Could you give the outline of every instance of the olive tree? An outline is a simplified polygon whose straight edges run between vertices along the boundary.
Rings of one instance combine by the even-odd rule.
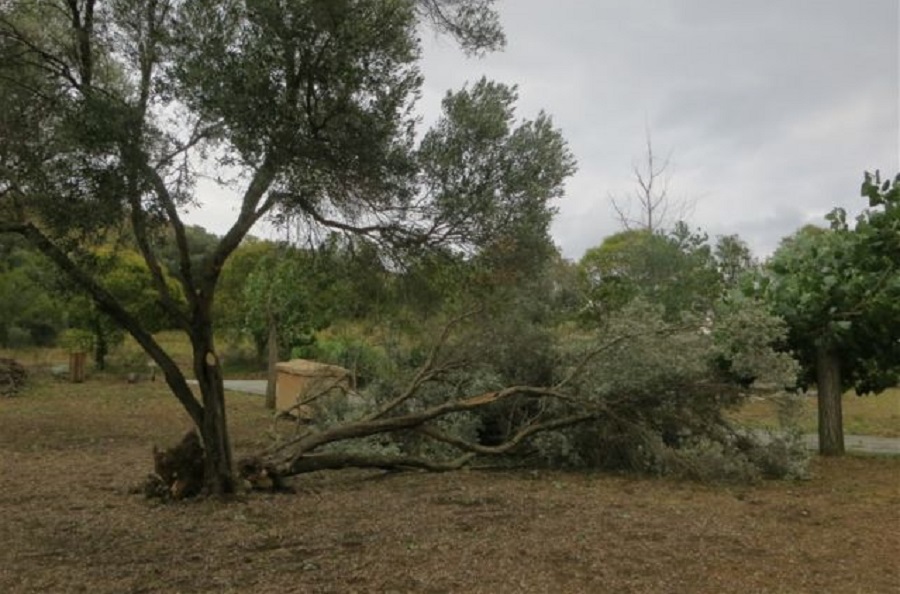
[[[447,226],[435,217],[441,209],[416,189],[412,105],[421,84],[417,27],[425,20],[454,35],[471,51],[496,48],[504,41],[490,0],[140,0],[15,0],[3,3],[0,18],[0,109],[5,127],[0,143],[0,233],[18,233],[43,253],[91,297],[98,308],[131,334],[162,370],[169,387],[198,428],[205,450],[205,482],[209,493],[227,493],[233,489],[231,450],[225,413],[222,373],[213,335],[213,305],[222,267],[256,222],[275,211],[298,213],[319,225],[411,244]],[[152,276],[160,305],[190,339],[199,398],[190,389],[184,373],[135,316],[82,265],[82,255],[106,233],[126,224]],[[217,178],[240,195],[235,222],[199,264],[192,262],[184,210],[201,202],[195,187],[200,175]],[[160,245],[172,236],[178,248],[176,276],[183,302],[169,288]]]

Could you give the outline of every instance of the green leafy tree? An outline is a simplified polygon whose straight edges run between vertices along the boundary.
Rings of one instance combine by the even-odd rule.
[[[713,251],[713,255],[723,284],[726,290],[738,288],[747,275],[757,270],[758,264],[749,247],[738,235],[718,236]]]
[[[897,188],[898,179],[882,182],[878,175],[867,174],[862,193],[869,198],[869,207],[850,225],[843,210],[837,209],[828,216],[832,226],[828,229],[805,227],[784,241],[766,265],[761,284],[761,289],[773,312],[785,319],[790,329],[787,346],[795,352],[803,366],[802,385],[817,385],[820,452],[824,455],[842,455],[844,450],[841,396],[852,387],[858,394],[875,393],[896,385],[900,368],[900,345],[896,338],[900,328],[900,192]]]
[[[151,274],[144,259],[135,251],[106,247],[95,250],[90,264],[85,263],[101,286],[120,303],[133,318],[147,331],[151,333],[170,328],[174,322],[158,301],[158,294]],[[69,327],[90,332],[92,338],[91,343],[95,363],[98,369],[105,369],[107,356],[112,348],[124,340],[124,329],[111,318],[86,294],[76,285],[68,284],[67,292],[71,294],[67,308]],[[164,278],[168,290],[175,300],[181,300],[180,288],[175,279],[168,275]]]
[[[220,239],[217,235],[209,232],[203,227],[198,225],[185,226],[184,233],[184,238],[186,242],[187,252],[192,271],[202,270],[204,260],[212,256]],[[178,274],[180,267],[179,262],[181,255],[177,239],[170,230],[166,233],[161,235],[158,240],[160,244],[159,249],[161,264],[174,274]]]
[[[423,190],[415,183],[418,165],[412,151],[415,121],[410,108],[420,88],[418,26],[424,20],[456,36],[468,50],[491,50],[503,43],[491,0],[332,0],[176,1],[16,0],[5,3],[0,18],[0,112],[11,124],[0,140],[0,231],[21,234],[91,296],[97,308],[130,333],[160,367],[171,390],[197,426],[204,446],[206,490],[215,495],[233,489],[231,450],[225,414],[222,372],[213,336],[213,303],[224,265],[257,220],[276,211],[348,233],[379,237],[393,244],[427,243],[428,238],[480,239],[504,217],[478,194],[471,205]],[[200,398],[194,397],[183,372],[134,315],[83,262],[99,235],[126,222],[151,275],[159,304],[189,337]],[[194,181],[203,171],[224,166],[237,173],[240,204],[235,222],[197,268],[193,260],[182,209],[196,200]],[[165,259],[159,250],[163,237],[174,237],[181,301],[166,282]],[[551,130],[545,125],[531,128],[540,135]]]
[[[722,282],[705,234],[691,232],[684,223],[678,223],[672,232],[665,234],[640,230],[624,231],[606,238],[601,245],[588,250],[579,262],[579,272],[589,305],[588,316],[594,319],[615,311],[639,296],[651,303],[660,304],[668,320],[675,320],[687,312],[701,313],[709,311],[722,292]]]
[[[39,346],[50,346],[65,323],[66,304],[60,297],[49,290],[54,284],[56,271],[47,260],[17,241],[3,241],[0,245],[0,345],[7,347],[28,344]]]
[[[236,342],[244,338],[245,324],[245,288],[248,277],[259,266],[260,262],[276,250],[276,244],[270,241],[260,240],[251,236],[247,236],[225,264],[218,284],[213,311],[216,334],[225,337],[229,341]],[[257,358],[262,362],[263,352],[257,351]]]
[[[266,397],[266,407],[275,409],[275,396],[276,364],[283,353],[288,352],[294,347],[304,346],[312,341],[314,333],[327,325],[330,317],[329,299],[330,287],[333,278],[328,274],[330,267],[316,258],[311,252],[281,245],[259,260],[253,271],[248,275],[244,287],[244,305],[245,327],[257,343],[264,343],[267,347],[267,360],[268,382]]]

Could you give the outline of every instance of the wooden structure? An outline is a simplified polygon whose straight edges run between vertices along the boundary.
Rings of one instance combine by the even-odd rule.
[[[345,368],[302,359],[296,359],[276,364],[276,410],[293,414],[301,418],[312,419],[315,415],[316,409],[338,399],[347,398],[347,390],[352,389],[352,374]]]

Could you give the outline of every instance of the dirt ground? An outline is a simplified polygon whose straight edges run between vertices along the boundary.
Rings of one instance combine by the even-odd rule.
[[[78,386],[44,380],[24,395],[0,403],[0,593],[274,592],[347,593],[353,592],[492,593],[514,592],[809,593],[900,593],[900,458],[850,458],[815,463],[813,480],[796,483],[769,483],[752,487],[711,487],[680,482],[583,473],[467,471],[440,475],[351,472],[312,475],[295,480],[296,494],[250,494],[228,503],[207,501],[162,505],[127,492],[149,472],[151,444],[171,445],[189,424],[160,384],[129,385],[110,378]],[[259,446],[271,424],[258,397],[232,394],[229,404],[236,450],[247,454]]]

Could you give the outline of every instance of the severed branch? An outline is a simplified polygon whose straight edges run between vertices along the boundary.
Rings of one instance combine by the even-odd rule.
[[[298,469],[305,469],[310,462],[304,462],[326,454],[315,453],[316,449],[331,443],[405,430],[416,430],[432,420],[453,413],[473,410],[520,395],[535,398],[558,398],[570,400],[568,396],[552,389],[530,386],[515,386],[496,391],[483,393],[469,398],[442,403],[418,412],[388,418],[344,423],[320,432],[303,434],[279,446],[265,456],[266,463],[282,475],[298,474]],[[521,430],[505,444],[480,452],[476,444],[467,444],[464,448],[461,440],[453,444],[466,451],[469,456],[455,467],[463,465],[480,453],[502,454],[507,453],[528,437],[537,433],[582,422],[597,417],[597,411],[590,411],[531,425]],[[414,458],[333,453],[328,455],[334,461],[346,457],[340,466],[328,466],[328,468],[340,468],[356,466],[351,460],[364,459],[379,459],[379,464],[369,464],[368,467],[381,467],[393,460],[403,460],[403,463],[390,463],[392,469],[407,466],[428,469],[420,458],[416,464],[408,464]],[[445,463],[434,463],[436,467],[444,469]],[[435,433],[430,437],[437,439],[443,435]],[[452,439],[448,436],[443,440]]]
[[[416,395],[421,386],[457,366],[459,364],[446,363],[442,365],[438,365],[438,359],[442,350],[449,338],[451,331],[463,321],[475,315],[476,311],[469,311],[453,318],[445,325],[438,340],[432,347],[426,360],[420,367],[407,388],[399,395],[386,403],[376,411],[365,419],[370,421],[383,417]]]
[[[398,469],[451,470],[466,464],[477,456],[497,456],[511,453],[528,439],[538,434],[592,421],[605,416],[614,418],[615,414],[603,403],[590,402],[579,398],[569,389],[574,377],[583,372],[587,365],[600,354],[616,347],[625,340],[644,335],[658,335],[660,331],[619,335],[585,354],[565,377],[552,387],[520,385],[449,401],[411,412],[390,416],[404,403],[418,396],[423,386],[448,369],[439,362],[441,352],[453,327],[473,313],[469,312],[450,321],[433,347],[427,359],[407,386],[395,397],[373,413],[359,420],[346,422],[320,430],[310,427],[263,454],[267,466],[283,476],[316,470],[355,467]],[[484,445],[440,430],[431,423],[450,414],[478,409],[517,397],[524,397],[541,405],[535,414],[519,422],[502,444]],[[323,447],[344,441],[403,431],[412,431],[429,439],[452,446],[461,451],[461,457],[450,461],[435,461],[403,455],[391,455],[318,451]],[[561,403],[555,416],[546,405],[551,402]],[[309,402],[320,396],[318,392],[303,401]]]
[[[500,455],[509,453],[519,446],[528,438],[539,433],[567,427],[594,419],[599,416],[600,411],[584,412],[542,422],[531,423],[521,428],[511,437],[503,443],[493,446],[488,446],[468,441],[440,431],[433,427],[427,426],[420,427],[417,432],[436,441],[448,444],[467,452],[482,455]]]
[[[463,467],[475,457],[474,453],[467,453],[455,459],[446,461],[435,461],[420,457],[354,453],[318,453],[299,457],[292,461],[288,467],[277,470],[285,475],[293,475],[324,470],[336,470],[350,468],[371,468],[385,470],[423,470],[433,472],[444,472],[457,470]]]

